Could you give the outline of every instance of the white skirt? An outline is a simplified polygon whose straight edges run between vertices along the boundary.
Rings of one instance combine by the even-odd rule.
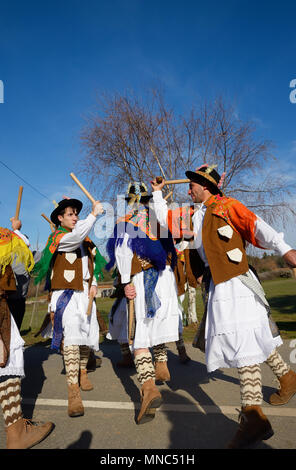
[[[153,318],[146,318],[145,305],[144,276],[143,271],[137,274],[133,278],[133,282],[137,294],[134,300],[134,304],[136,319],[136,328],[133,349],[148,348],[164,343],[176,341],[179,339],[179,328],[182,332],[182,311],[178,302],[176,281],[172,270],[168,265],[164,271],[160,272],[155,291],[158,296],[161,303],[160,307],[156,312]],[[123,298],[118,307],[114,316],[113,325],[109,322],[109,333],[107,337],[110,339],[116,339],[121,343],[128,343],[127,325],[128,311],[128,306],[126,298]]]
[[[264,362],[275,348],[283,343],[280,336],[273,338],[270,328],[266,309],[260,298],[256,295],[237,278],[234,278],[230,280],[215,286],[212,280],[210,285],[207,316],[205,332],[205,349],[207,369],[209,373],[219,368],[242,367]]]
[[[63,332],[64,346],[79,345],[86,345],[98,352],[99,349],[99,327],[97,319],[95,300],[93,303],[91,313],[88,317],[87,315],[87,311],[89,299],[88,296],[88,283],[83,282],[84,291],[74,291],[74,292],[69,302],[64,311],[62,320]],[[57,303],[60,296],[64,291],[62,290],[54,290],[52,294],[50,306],[51,311],[55,312]]]
[[[8,361],[5,367],[0,368],[0,376],[18,376],[21,378],[25,377],[24,366],[24,345],[25,343],[20,334],[17,326],[12,315],[11,316],[11,327],[10,348],[10,352],[9,356]]]

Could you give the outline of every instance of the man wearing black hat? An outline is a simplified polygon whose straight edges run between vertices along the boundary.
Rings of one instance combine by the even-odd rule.
[[[194,269],[196,277],[202,274],[206,291],[205,314],[201,322],[193,345],[205,351],[208,373],[220,368],[237,367],[240,380],[241,402],[241,423],[238,431],[227,447],[232,448],[242,448],[273,436],[272,427],[261,409],[262,399],[262,389],[260,363],[266,362],[280,381],[281,389],[270,397],[270,404],[275,405],[285,404],[296,392],[296,375],[283,360],[275,348],[283,343],[280,336],[270,317],[270,309],[260,282],[248,264],[245,249],[246,241],[259,248],[270,249],[281,255],[290,267],[296,267],[296,251],[284,242],[282,234],[278,233],[260,218],[235,199],[226,197],[221,190],[222,179],[213,166],[203,165],[194,172],[188,170],[185,175],[190,179],[188,195],[200,207],[193,207],[188,210],[194,233],[194,247],[198,256]],[[174,231],[180,222],[180,211],[168,211],[166,203],[162,198],[161,190],[165,183],[158,184],[155,179],[152,184],[155,211],[159,222]]]
[[[40,262],[36,264],[34,271],[36,275],[35,284],[41,281],[46,276],[48,288],[51,292],[50,309],[53,319],[53,328],[52,349],[60,349],[63,340],[63,350],[68,388],[68,415],[72,417],[84,415],[84,411],[79,388],[79,383],[82,390],[91,390],[93,387],[88,377],[86,368],[89,356],[90,348],[97,351],[99,347],[99,327],[97,319],[95,302],[93,300],[89,308],[89,300],[94,299],[97,292],[97,282],[102,272],[105,261],[93,243],[88,237],[97,217],[102,211],[102,206],[98,200],[93,205],[92,211],[84,220],[79,220],[78,216],[82,208],[82,202],[76,199],[63,199],[51,214],[51,220],[57,228],[55,232],[51,234],[42,255]]]

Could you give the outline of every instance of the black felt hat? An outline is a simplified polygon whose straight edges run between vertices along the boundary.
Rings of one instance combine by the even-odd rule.
[[[72,207],[77,209],[77,214],[79,214],[83,206],[82,202],[76,199],[68,199],[66,198],[59,202],[58,205],[51,214],[50,218],[51,220],[56,226],[60,225],[60,222],[58,218],[58,215],[60,215],[62,211],[68,207]]]
[[[222,180],[223,176],[222,174],[222,178],[216,170],[212,166],[204,165],[200,167],[195,171],[186,171],[185,173],[188,179],[199,184],[203,185],[206,181],[210,186],[213,191],[222,194],[220,187]]]

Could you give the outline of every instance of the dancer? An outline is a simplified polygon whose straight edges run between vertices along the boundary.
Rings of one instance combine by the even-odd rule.
[[[9,310],[7,300],[7,294],[16,290],[16,284],[12,269],[12,263],[16,266],[21,262],[28,273],[31,271],[34,265],[33,255],[20,237],[8,229],[4,228],[0,228],[0,402],[3,413],[6,435],[6,449],[27,449],[32,447],[40,442],[47,437],[52,430],[54,426],[51,422],[44,423],[32,421],[24,418],[21,406],[21,379],[25,376],[24,369],[24,357],[23,352],[24,342],[20,335],[19,330],[14,319]]]
[[[111,261],[106,265],[106,269],[110,269],[116,264],[125,297],[120,300],[116,311],[126,312],[122,322],[118,321],[117,339],[122,330],[122,338],[128,338],[126,328],[129,302],[134,302],[134,317],[135,321],[132,347],[137,374],[141,387],[141,408],[136,420],[138,424],[144,424],[155,417],[155,408],[160,407],[162,400],[161,395],[155,384],[155,377],[157,373],[169,381],[169,372],[167,366],[167,353],[165,343],[178,340],[179,312],[176,283],[173,271],[176,261],[176,254],[172,237],[161,239],[161,234],[155,235],[159,228],[148,209],[148,204],[151,197],[147,194],[147,189],[143,183],[130,183],[126,199],[131,209],[127,215],[119,220],[115,226],[113,236],[108,240],[107,251]],[[155,364],[153,364],[152,358],[149,348],[153,348]],[[113,329],[110,333],[115,333],[115,323]]]
[[[87,364],[89,359],[90,349],[99,350],[99,329],[94,298],[97,292],[97,281],[101,275],[105,261],[94,244],[88,237],[97,217],[103,211],[99,200],[94,203],[90,214],[83,220],[78,220],[78,216],[82,208],[82,202],[76,199],[66,199],[61,201],[51,214],[51,221],[56,225],[57,229],[49,238],[41,259],[35,266],[36,284],[46,277],[51,296],[49,307],[53,322],[53,334],[51,348],[59,351],[62,345],[68,390],[68,416],[73,417],[84,415],[84,409],[80,393],[79,384],[82,391],[88,391],[94,389],[87,375]]]
[[[245,249],[246,241],[259,248],[271,249],[283,257],[289,266],[296,267],[296,251],[283,241],[283,236],[238,201],[225,196],[220,189],[221,177],[214,168],[208,165],[203,165],[195,171],[187,171],[186,176],[190,180],[188,194],[194,203],[201,204],[197,211],[190,207],[188,212],[192,221],[195,234],[194,245],[198,258],[193,267],[197,278],[202,275],[206,293],[206,301],[205,316],[199,326],[194,345],[205,351],[207,368],[209,372],[225,367],[234,367],[238,369],[241,397],[240,427],[228,446],[230,448],[242,448],[273,436],[272,426],[261,410],[262,399],[262,391],[260,363],[266,362],[280,381],[281,386],[279,391],[270,397],[270,403],[274,405],[287,403],[296,391],[296,375],[283,360],[276,349],[282,342],[278,331],[271,324],[270,309],[263,290],[255,275],[248,265]],[[154,205],[155,212],[160,223],[168,225],[173,232],[181,222],[180,211],[173,213],[169,211],[161,193],[164,182],[158,185],[155,179],[152,184]]]

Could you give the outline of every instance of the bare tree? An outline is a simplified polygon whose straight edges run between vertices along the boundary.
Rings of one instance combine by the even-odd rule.
[[[257,137],[255,124],[239,119],[232,105],[227,103],[220,97],[211,102],[194,103],[187,114],[180,115],[167,103],[161,90],[155,87],[140,98],[133,93],[101,95],[98,100],[96,113],[86,117],[86,123],[81,135],[83,149],[85,154],[81,161],[81,170],[87,177],[95,195],[100,181],[100,198],[112,202],[118,193],[126,191],[127,185],[130,181],[141,181],[148,182],[157,175],[161,175],[166,179],[183,179],[186,170],[192,170],[204,163],[216,164],[219,173],[226,172],[222,189],[226,194],[239,199],[252,210],[271,223],[276,216],[284,222],[287,215],[296,215],[289,200],[294,189],[283,175],[271,170],[271,165],[275,160],[272,142]],[[172,191],[171,201],[180,202],[188,201],[186,185],[175,185],[165,188],[165,193]]]
[[[128,182],[135,180],[147,182],[157,175],[161,175],[166,179],[184,178],[184,172],[189,169],[194,169],[204,163],[216,164],[220,173],[226,172],[223,188],[226,194],[238,198],[250,208],[271,221],[276,217],[295,213],[289,199],[293,192],[293,187],[284,176],[271,169],[275,160],[272,142],[257,137],[255,123],[242,121],[236,114],[233,106],[218,98],[212,102],[194,104],[187,115],[180,116],[168,105],[161,90],[152,88],[143,98],[137,97],[134,93],[103,95],[98,98],[97,112],[86,117],[86,124],[81,134],[82,144],[85,154],[81,162],[81,170],[85,173],[96,191],[98,178],[101,182],[101,198],[112,200],[121,191],[125,191]],[[184,186],[175,185],[166,188],[166,192],[173,191],[173,199],[179,203],[188,200]]]

